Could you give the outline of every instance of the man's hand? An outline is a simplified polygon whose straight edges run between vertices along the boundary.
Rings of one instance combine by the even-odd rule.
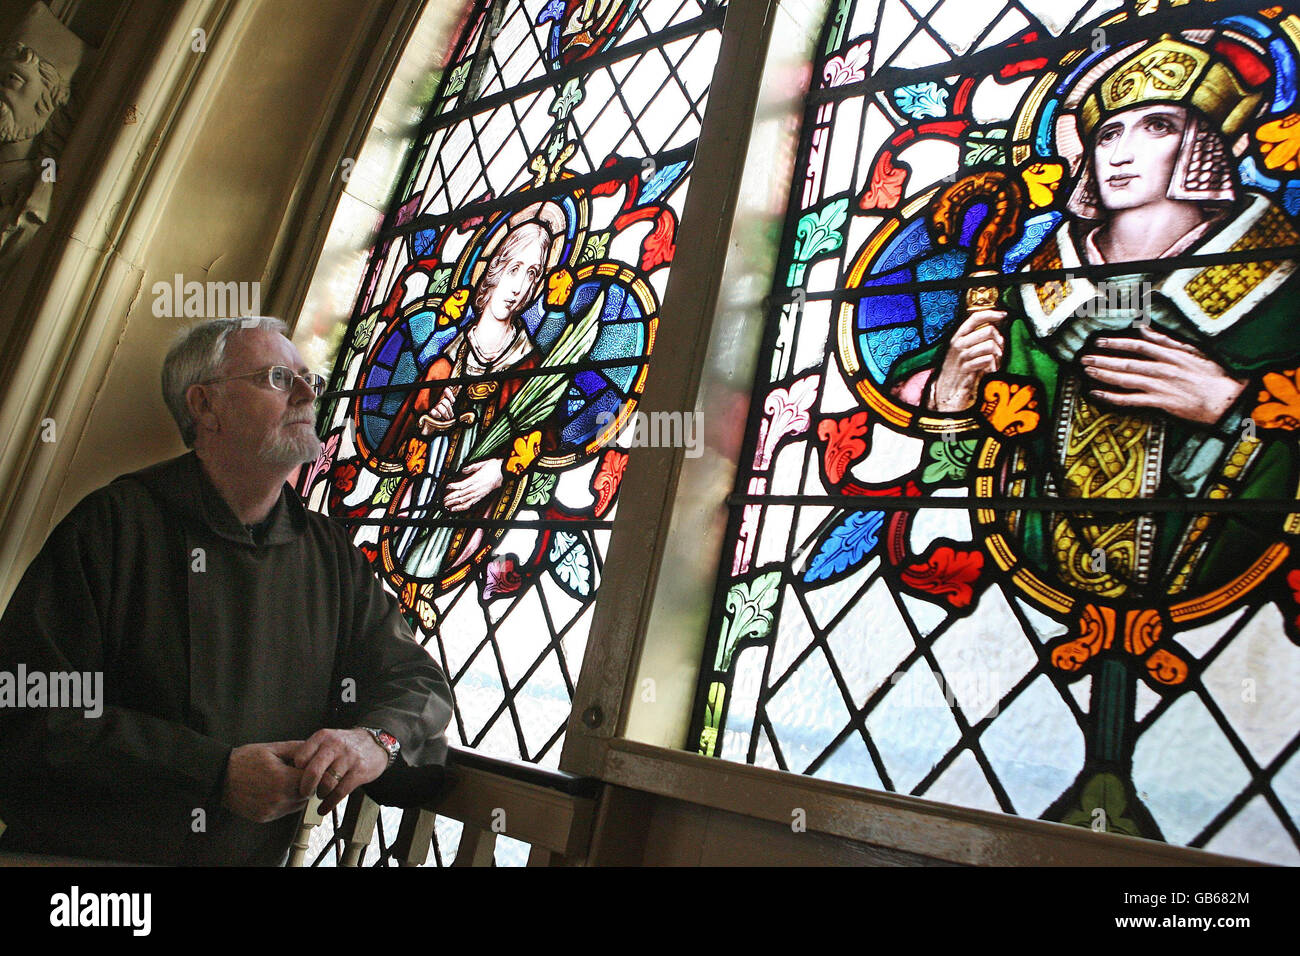
[[[1089,393],[1094,397],[1118,406],[1161,410],[1175,417],[1205,425],[1215,425],[1236,401],[1247,386],[1246,380],[1233,378],[1220,366],[1192,345],[1180,341],[1143,326],[1140,337],[1111,337],[1098,339],[1095,348],[1118,354],[1087,353],[1081,357],[1084,371],[1096,385]]]
[[[931,382],[929,406],[932,410],[944,412],[959,412],[970,408],[976,401],[980,384],[985,376],[997,371],[1001,365],[1004,349],[1004,339],[999,327],[1008,315],[1004,310],[979,310],[971,313],[957,328],[951,338],[941,367]]]
[[[388,752],[367,732],[360,729],[322,729],[298,745],[292,756],[293,765],[302,771],[297,793],[305,801],[313,791],[323,800],[319,811],[322,815],[330,812],[355,789],[378,778],[388,766]]]
[[[447,492],[444,498],[444,506],[451,511],[463,511],[472,507],[501,485],[503,481],[503,461],[499,459],[489,459],[466,466],[463,473],[464,477],[447,485]]]
[[[234,748],[230,754],[221,805],[239,816],[257,823],[266,823],[302,809],[308,800],[300,794],[300,773],[291,763],[292,756],[304,743],[300,741],[281,741],[277,742],[250,744]]]

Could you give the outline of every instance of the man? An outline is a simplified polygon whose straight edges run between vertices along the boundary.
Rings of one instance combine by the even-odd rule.
[[[987,375],[1007,375],[1033,381],[1045,421],[1017,452],[1010,471],[1026,475],[1023,493],[1082,498],[1142,498],[1162,496],[1279,497],[1293,493],[1294,453],[1282,442],[1258,442],[1246,427],[1264,372],[1300,354],[1292,329],[1294,297],[1299,286],[1295,261],[1282,260],[1157,270],[1144,267],[1099,283],[1077,276],[1024,284],[1005,295],[1002,307],[975,311],[959,322],[942,353],[937,348],[909,357],[895,367],[895,395],[937,411],[957,413],[973,407]],[[1264,195],[1245,191],[1238,185],[1231,150],[1266,103],[1263,56],[1247,38],[1228,32],[1192,31],[1123,47],[1087,71],[1064,98],[1057,147],[1079,163],[1079,179],[1067,207],[1070,214],[1024,262],[1025,271],[1051,271],[1290,245],[1300,239],[1288,216]],[[1025,512],[1018,533],[1027,556],[1068,588],[1100,597],[1157,601],[1170,594],[1209,589],[1237,575],[1258,554],[1269,517],[1227,519],[1211,533],[1188,518],[1124,513],[1113,516]]]
[[[229,319],[196,325],[170,350],[163,367],[163,395],[192,453],[120,478],[84,499],[57,528],[27,572],[0,623],[0,672],[103,674],[102,715],[74,707],[0,708],[0,816],[7,825],[0,849],[168,863],[279,864],[292,838],[296,814],[315,790],[327,813],[353,790],[378,778],[395,758],[417,765],[441,762],[451,707],[449,686],[340,526],[306,508],[285,481],[300,464],[318,457],[312,406],[323,381],[308,372],[278,319]]]
[[[55,154],[43,136],[54,112],[67,103],[70,95],[70,84],[86,50],[84,44],[55,17],[44,3],[36,3],[11,35],[0,46],[0,279],[6,274],[35,233],[48,219],[55,175],[51,165]]]

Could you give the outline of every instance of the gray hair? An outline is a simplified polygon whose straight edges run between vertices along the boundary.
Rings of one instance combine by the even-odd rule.
[[[179,429],[185,446],[193,448],[198,429],[188,410],[185,395],[190,386],[210,381],[218,375],[223,361],[226,343],[230,333],[236,330],[258,328],[288,336],[288,326],[278,318],[259,316],[214,319],[199,323],[181,332],[165,357],[161,375],[162,392],[164,400]]]

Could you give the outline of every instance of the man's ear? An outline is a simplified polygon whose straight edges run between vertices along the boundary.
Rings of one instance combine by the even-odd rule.
[[[196,384],[190,386],[185,393],[185,402],[191,418],[194,422],[197,430],[220,431],[220,419],[212,399],[213,395],[208,386]]]

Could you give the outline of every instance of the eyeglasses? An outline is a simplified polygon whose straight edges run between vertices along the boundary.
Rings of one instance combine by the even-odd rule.
[[[318,374],[310,372],[300,374],[286,366],[278,365],[243,374],[209,381],[199,384],[212,384],[241,379],[261,379],[262,383],[274,390],[286,392],[291,391],[296,381],[301,378],[318,399],[326,390],[327,380]]]

